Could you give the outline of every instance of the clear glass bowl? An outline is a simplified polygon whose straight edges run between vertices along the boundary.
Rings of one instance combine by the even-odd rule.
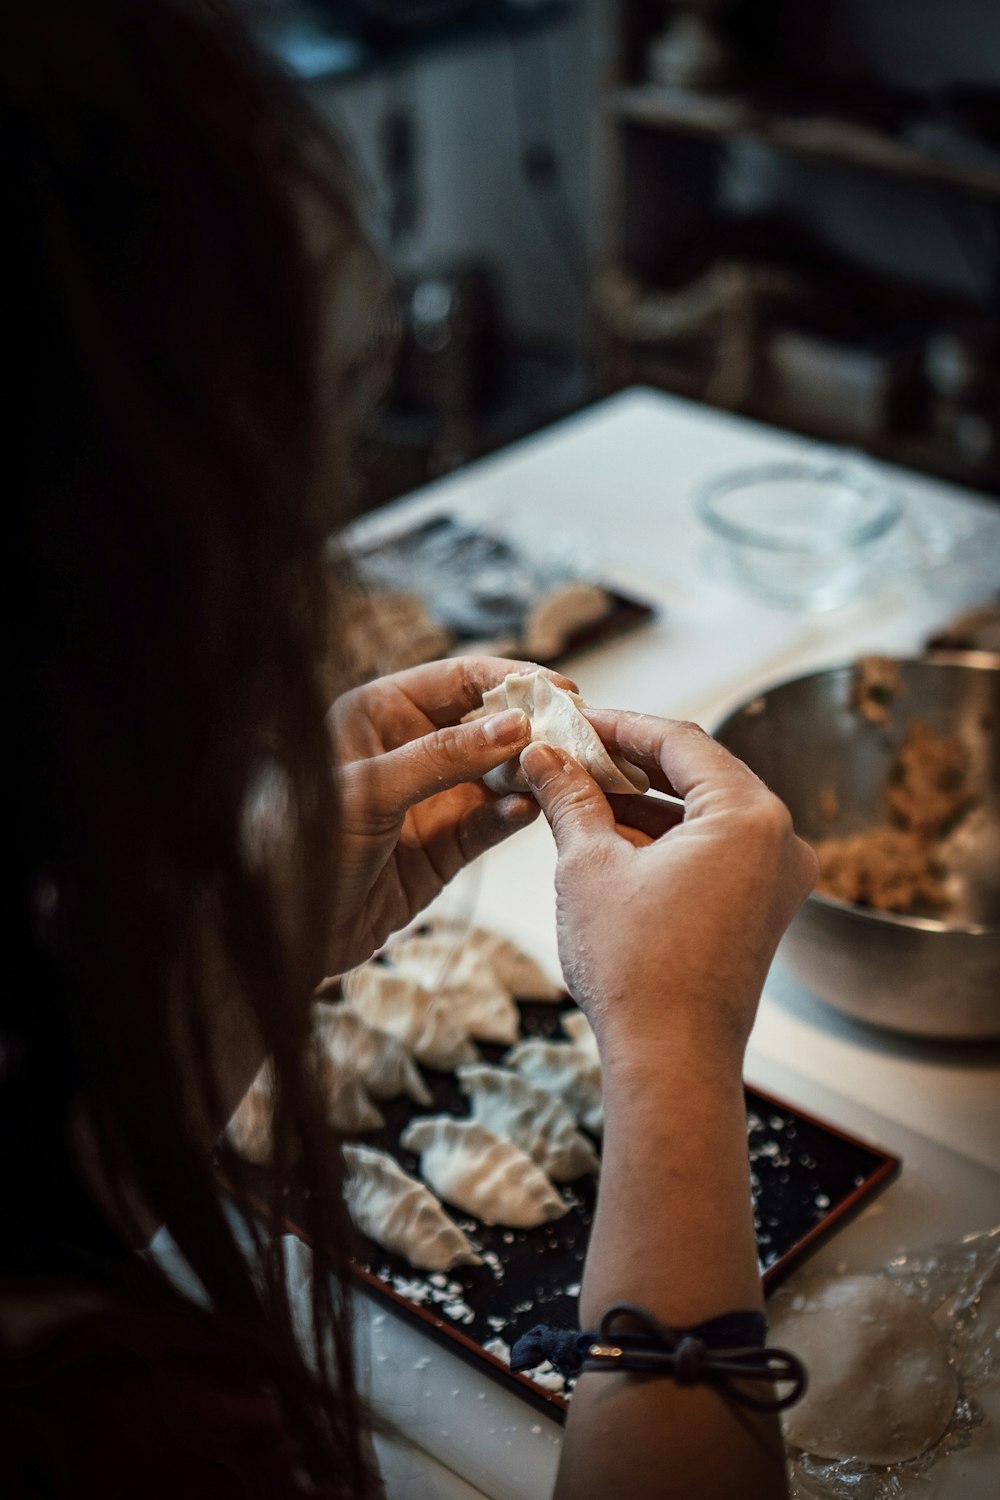
[[[728,472],[705,484],[695,496],[695,511],[715,538],[717,554],[732,581],[771,603],[788,608],[823,610],[837,607],[862,593],[873,575],[873,565],[883,553],[882,542],[897,525],[903,512],[902,499],[869,466],[843,455],[821,455]]]

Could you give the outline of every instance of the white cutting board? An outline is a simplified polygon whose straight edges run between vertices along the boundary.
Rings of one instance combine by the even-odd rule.
[[[388,1465],[389,1495],[399,1500],[547,1500],[555,1480],[562,1428],[363,1293],[359,1298],[358,1314],[369,1392],[377,1407],[419,1451],[394,1450]],[[875,1270],[900,1246],[915,1249],[984,1228],[1000,1219],[1000,1176],[769,1060],[757,1058],[748,1082],[897,1154],[904,1160],[899,1179],[805,1263],[811,1270]],[[920,1500],[994,1500],[1000,1493],[1000,1390],[978,1395],[991,1420],[965,1452],[954,1454],[930,1471]]]

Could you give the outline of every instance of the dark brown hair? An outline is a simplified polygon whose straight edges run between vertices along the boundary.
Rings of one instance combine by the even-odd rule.
[[[15,918],[0,1023],[0,1159],[7,1220],[0,1257],[7,1278],[84,1277],[203,1323],[238,1344],[278,1396],[314,1477],[360,1495],[375,1492],[354,1376],[343,1274],[349,1241],[338,1171],[303,1060],[309,991],[327,969],[326,934],[336,893],[337,809],[319,673],[331,614],[323,541],[342,503],[344,438],[359,348],[330,337],[331,308],[350,305],[349,279],[369,259],[343,158],[292,87],[260,58],[223,5],[192,0],[35,0],[5,13],[0,61],[4,186],[8,203],[6,300],[8,555],[21,585],[12,649]],[[318,1259],[313,1281],[317,1374],[297,1350],[277,1252],[256,1229],[264,1276],[255,1278],[237,1244],[205,1142],[206,1120],[220,1128],[229,1102],[221,1054],[228,1028],[274,1053],[277,1082],[275,1205],[294,1157],[309,1188],[303,1210]],[[206,1292],[206,1313],[121,1246],[136,1203],[168,1229]],[[287,810],[280,861],[263,862],[247,835],[247,810],[262,776],[280,782]],[[79,1168],[80,1117],[120,1202],[99,1207]]]

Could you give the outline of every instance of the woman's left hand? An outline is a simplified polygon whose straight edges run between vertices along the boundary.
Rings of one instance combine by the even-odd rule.
[[[465,864],[533,820],[539,809],[531,795],[497,796],[485,789],[481,776],[522,750],[531,738],[527,717],[517,709],[461,724],[462,716],[481,704],[482,695],[511,672],[536,670],[530,663],[472,656],[430,663],[368,683],[340,697],[329,712],[338,766],[342,821],[333,958],[338,973],[365,961],[394,932],[411,920]],[[552,673],[553,681],[571,687],[569,680]]]

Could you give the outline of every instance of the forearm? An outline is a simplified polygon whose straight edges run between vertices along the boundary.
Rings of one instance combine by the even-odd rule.
[[[762,1307],[751,1207],[743,1088],[738,1066],[671,1057],[667,1065],[649,1053],[631,1065],[604,1066],[605,1127],[600,1184],[581,1297],[581,1317],[589,1327],[611,1301],[640,1301],[668,1324],[692,1324],[736,1307]]]
[[[667,1324],[687,1326],[735,1309],[762,1307],[750,1198],[744,1101],[738,1066],[671,1056],[668,1071],[648,1055],[639,1062],[606,1075],[606,1118],[601,1180],[581,1299],[581,1327],[593,1327],[606,1306],[621,1301],[639,1302]],[[589,1496],[671,1497],[764,1500],[785,1495],[784,1466],[778,1420],[739,1408],[708,1386],[681,1388],[668,1378],[600,1375],[584,1375],[575,1391],[557,1489],[557,1500],[588,1500]]]
[[[785,925],[816,879],[816,859],[796,835],[788,812],[747,769],[695,727],[636,715],[592,713],[591,720],[607,746],[646,771],[655,790],[683,800],[684,816],[658,832],[655,823],[617,823],[618,814],[584,770],[562,752],[536,742],[521,755],[521,765],[552,829],[558,852],[556,880],[560,951],[568,987],[588,1012],[601,1046],[605,1088],[605,1148],[581,1304],[583,1327],[592,1326],[607,1305],[634,1300],[666,1323],[683,1326],[761,1303],[751,1209],[741,1065],[763,977]],[[778,1500],[787,1493],[778,1419],[753,1414],[708,1385],[679,1386],[668,1377],[601,1374],[583,1375],[574,1395],[556,1490],[557,1500],[682,1500]]]

